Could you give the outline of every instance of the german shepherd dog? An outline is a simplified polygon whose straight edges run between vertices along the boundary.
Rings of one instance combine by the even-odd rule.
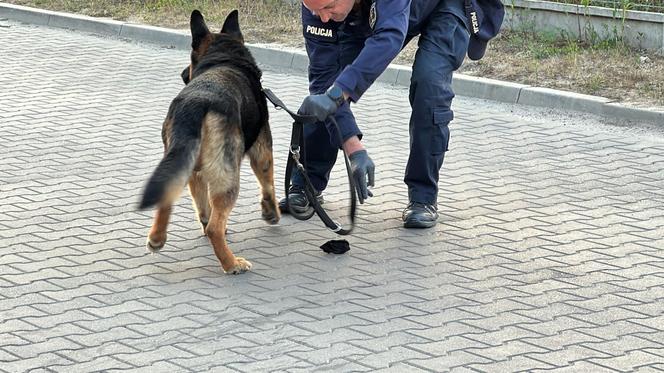
[[[186,85],[171,103],[162,128],[162,138],[164,145],[164,156],[147,183],[139,207],[143,209],[156,205],[157,209],[147,241],[147,248],[154,253],[162,248],[166,241],[168,224],[173,204],[179,197],[187,182],[199,220],[214,249],[216,255],[226,273],[236,274],[249,270],[252,265],[246,259],[234,256],[226,241],[226,229],[229,215],[238,197],[241,163],[245,153],[248,157],[261,188],[262,219],[274,225],[281,219],[275,196],[273,169],[272,139],[268,121],[267,102],[262,93],[261,73],[245,44],[239,27],[237,10],[232,11],[227,17],[219,34],[210,32],[200,12],[194,9],[190,22],[192,37],[191,64],[181,75]]]

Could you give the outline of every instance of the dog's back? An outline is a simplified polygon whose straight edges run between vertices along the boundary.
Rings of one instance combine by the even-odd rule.
[[[191,79],[171,103],[168,113],[163,125],[162,134],[165,150],[165,156],[150,179],[139,207],[145,208],[162,203],[171,204],[176,200],[194,168],[202,170],[206,164],[208,168],[215,164],[214,160],[219,159],[234,165],[238,156],[242,156],[255,142],[261,130],[268,122],[267,102],[261,91],[261,73],[247,48],[229,36],[221,36],[208,45],[206,54],[191,72]],[[224,156],[219,157],[213,153],[217,150]],[[204,153],[199,154],[202,140]],[[242,141],[238,144],[238,135]]]
[[[191,81],[181,93],[184,99],[197,99],[201,92],[205,92],[210,100],[210,110],[222,114],[236,115],[238,111],[229,112],[229,104],[235,102],[239,105],[239,111],[244,139],[247,150],[251,147],[256,139],[261,128],[268,123],[267,101],[262,92],[261,79],[262,74],[255,61],[247,48],[230,37],[220,37],[208,46],[208,49],[204,57],[191,72]]]

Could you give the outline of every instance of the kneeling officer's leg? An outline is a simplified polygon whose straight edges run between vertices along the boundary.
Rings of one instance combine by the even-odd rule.
[[[423,228],[435,226],[437,218],[437,199],[439,174],[449,142],[449,123],[453,118],[453,113],[450,108],[454,94],[451,87],[452,74],[461,64],[466,52],[469,35],[462,20],[449,12],[439,11],[434,14],[420,37],[419,46],[413,67],[410,90],[410,100],[412,111],[409,127],[410,139],[410,153],[404,180],[408,186],[409,204],[403,214],[404,225],[409,228]]]

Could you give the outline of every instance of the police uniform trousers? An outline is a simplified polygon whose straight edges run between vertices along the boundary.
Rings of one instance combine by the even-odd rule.
[[[406,43],[419,32],[418,46],[412,70],[409,99],[412,110],[409,126],[410,150],[404,181],[408,185],[409,201],[436,205],[437,201],[439,174],[449,144],[450,132],[448,125],[453,118],[451,105],[454,95],[451,85],[453,72],[461,65],[466,54],[469,38],[465,19],[461,19],[457,14],[463,14],[462,0],[441,0],[417,33],[409,34]],[[324,190],[328,182],[330,172],[336,160],[339,147],[336,131],[330,123],[305,126],[306,168],[316,190]],[[307,48],[310,59],[309,77],[311,94],[323,93],[334,81],[345,65],[352,62],[362,48],[364,40],[352,34],[352,30],[342,30],[338,31],[337,63],[318,59],[315,54],[320,52],[320,47],[313,51]],[[348,104],[343,104],[334,117],[343,128],[357,128],[354,117]],[[296,172],[293,177],[293,185],[304,185],[301,176]],[[351,131],[342,135],[344,140],[353,135],[362,135]],[[336,64],[336,69],[325,68],[322,64]],[[327,72],[321,76],[320,71]]]

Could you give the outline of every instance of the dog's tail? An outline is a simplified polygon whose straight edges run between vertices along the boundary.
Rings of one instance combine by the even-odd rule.
[[[194,109],[190,108],[185,112],[176,109],[172,111],[172,123],[169,134],[166,134],[170,141],[168,149],[147,183],[138,208],[143,209],[158,205],[169,205],[175,202],[179,197],[193,171],[201,149],[201,134],[202,122],[207,112],[207,108],[199,107]]]

